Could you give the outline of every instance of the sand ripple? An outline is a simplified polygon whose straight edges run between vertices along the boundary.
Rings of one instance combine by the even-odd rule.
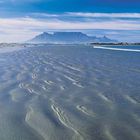
[[[139,53],[123,51],[108,51],[101,49],[94,49],[88,46],[76,45],[55,45],[32,45],[28,48],[27,44],[27,48],[18,51],[0,54],[0,135],[0,140],[133,140],[140,140],[140,88],[139,84],[140,78],[140,62],[139,64],[140,57]]]

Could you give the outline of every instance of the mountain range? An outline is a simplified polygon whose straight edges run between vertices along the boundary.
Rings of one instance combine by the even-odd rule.
[[[45,32],[36,36],[32,39],[27,42],[36,43],[84,43],[99,42],[118,42],[115,40],[109,39],[108,37],[104,36],[103,37],[89,36],[88,35],[81,32],[55,32],[52,34]]]

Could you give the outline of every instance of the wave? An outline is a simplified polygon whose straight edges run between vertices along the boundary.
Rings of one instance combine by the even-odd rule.
[[[51,105],[51,107],[54,112],[57,116],[60,122],[66,127],[71,130],[75,133],[75,138],[74,139],[84,140],[82,139],[84,139],[78,130],[76,130],[73,126],[64,112],[59,108],[54,105]]]
[[[92,48],[99,49],[111,50],[118,51],[123,51],[136,52],[140,52],[140,50],[134,49],[125,49],[117,48],[105,47],[95,46]]]
[[[124,95],[124,98],[130,102],[134,104],[138,104],[138,103],[135,99],[128,95]]]
[[[95,117],[96,114],[95,113],[90,111],[85,107],[81,105],[79,105],[75,107],[77,108],[77,109],[87,115],[93,117]]]

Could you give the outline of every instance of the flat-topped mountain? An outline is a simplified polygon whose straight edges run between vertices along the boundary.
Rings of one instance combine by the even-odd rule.
[[[43,33],[35,37],[28,42],[37,43],[83,43],[98,42],[118,42],[115,40],[110,39],[105,36],[104,37],[88,36],[88,35],[81,32],[55,32],[52,34],[50,34],[46,32]]]

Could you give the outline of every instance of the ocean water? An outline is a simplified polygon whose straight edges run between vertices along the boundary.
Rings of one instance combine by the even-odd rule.
[[[80,45],[33,45],[35,46],[25,48],[17,51],[9,52],[3,51],[0,55],[0,140],[140,140],[140,51],[131,51],[133,49],[138,50],[140,46],[135,48],[134,46],[128,47],[121,47],[121,49],[131,49],[131,50],[115,50],[99,48],[93,48],[92,46]]]

